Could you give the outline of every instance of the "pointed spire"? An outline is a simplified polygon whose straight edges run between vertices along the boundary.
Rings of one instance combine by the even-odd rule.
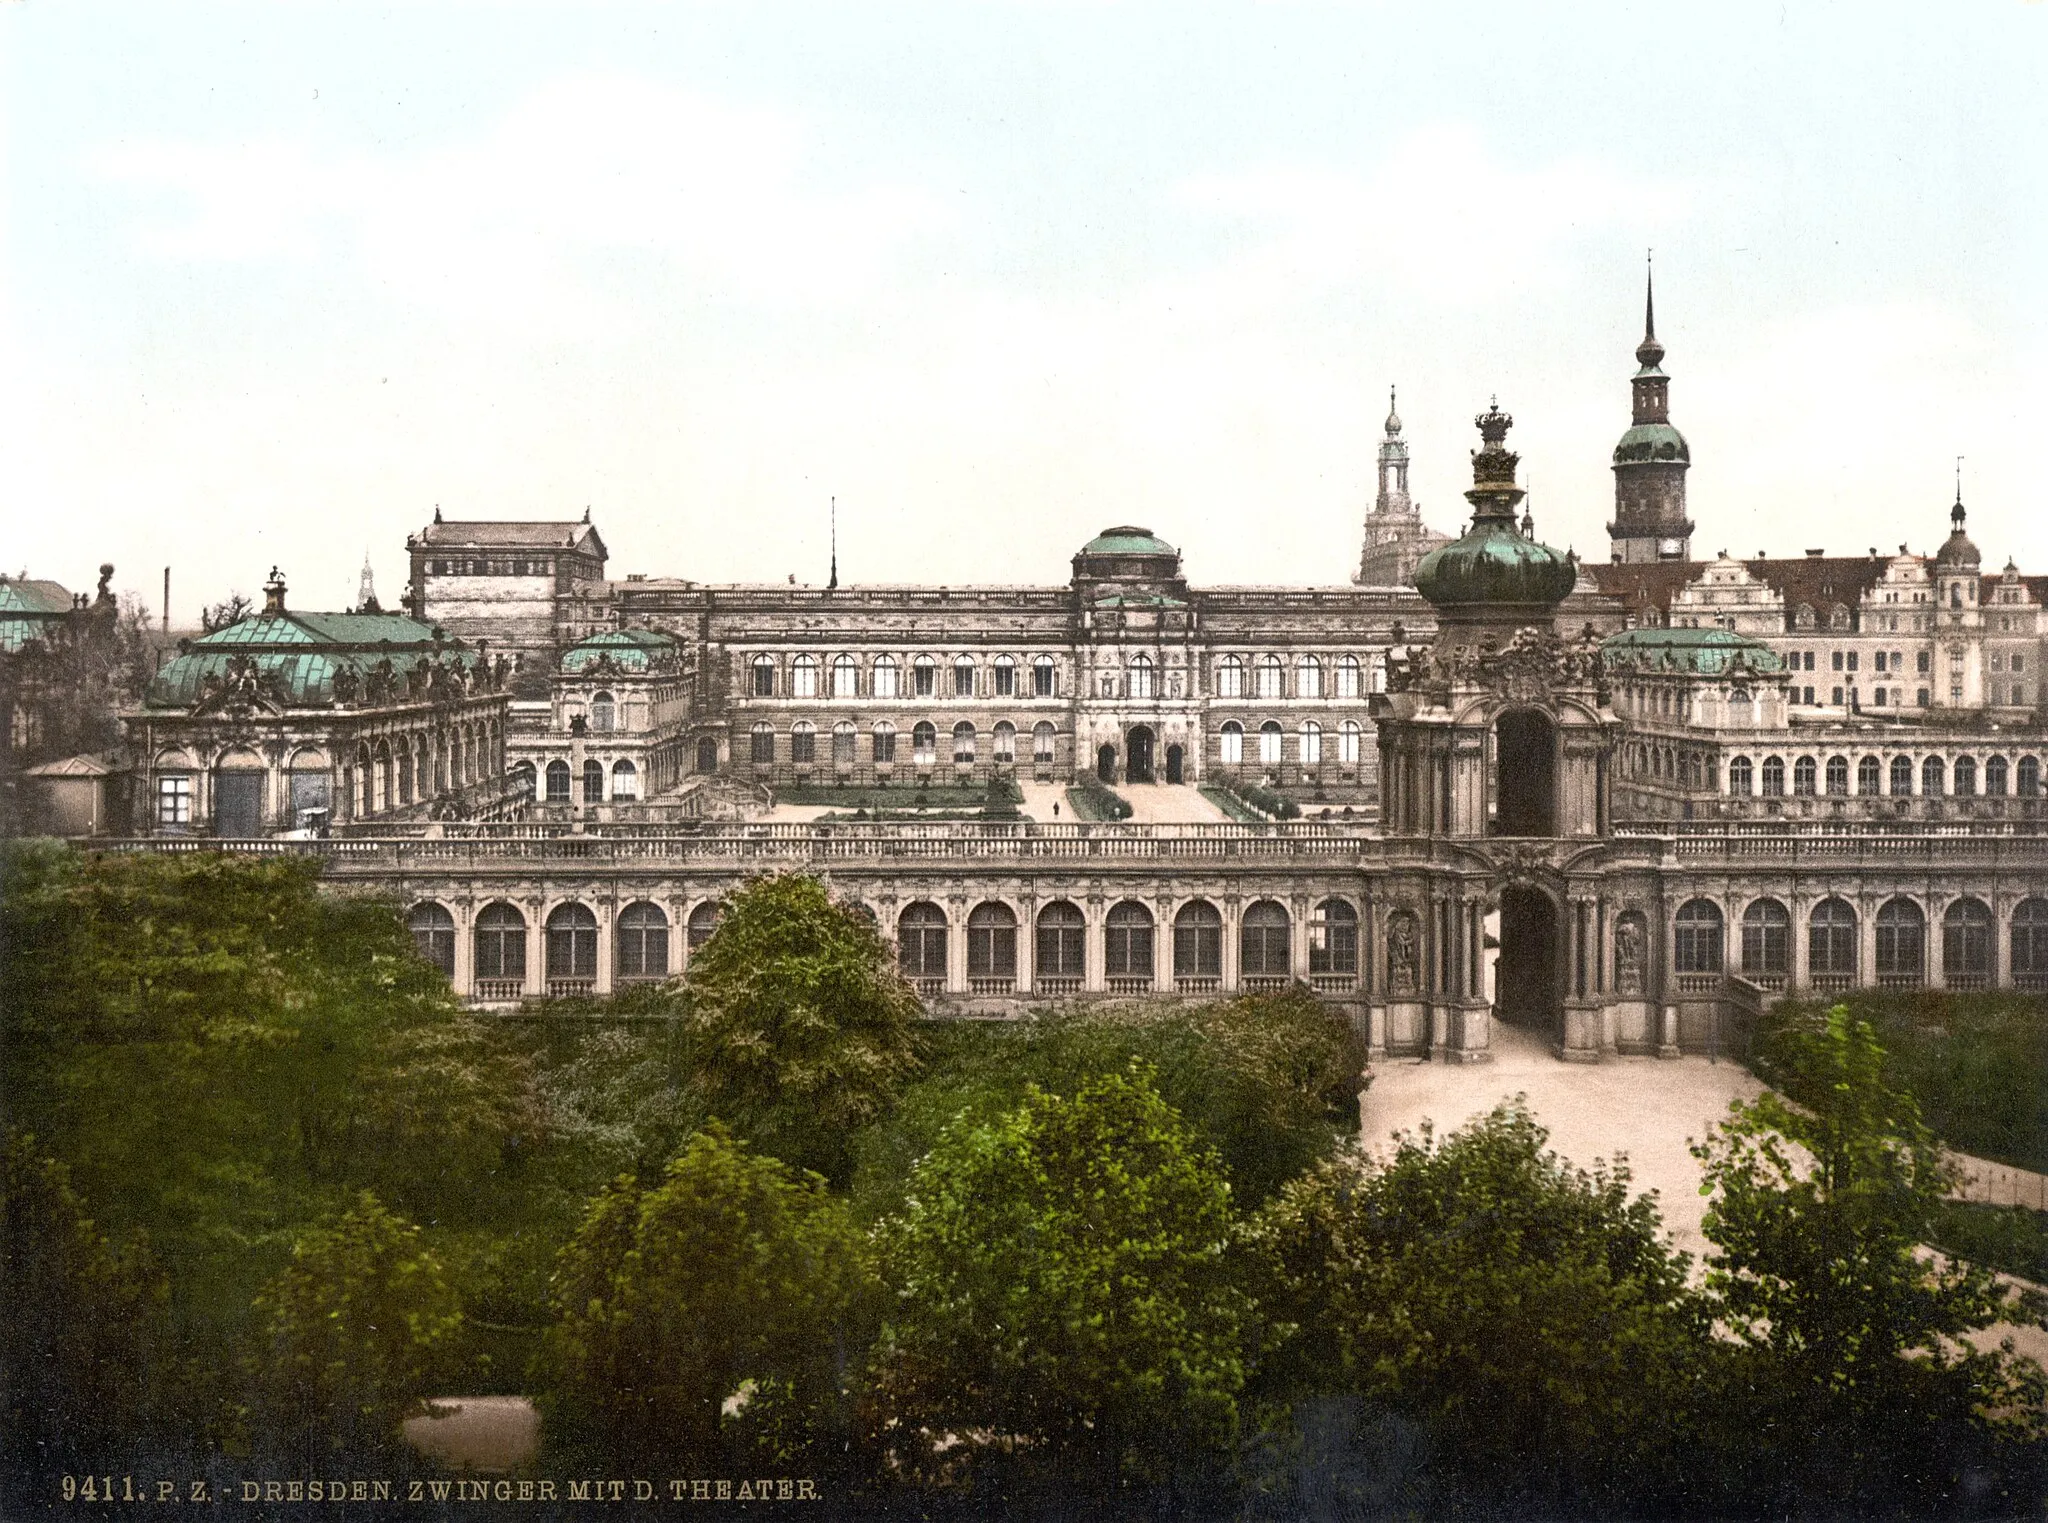
[[[831,546],[830,563],[830,573],[827,590],[835,590],[838,585],[838,578],[836,554],[836,494],[830,499],[830,542]]]
[[[1390,439],[1398,438],[1402,431],[1403,425],[1396,406],[1396,387],[1390,386],[1389,412],[1384,427],[1386,436]]]
[[[1957,531],[1961,531],[1966,515],[1961,495],[1961,467],[1964,457],[1959,455],[1956,459],[1955,476],[1955,500],[1951,515],[1952,523]]]
[[[1654,293],[1653,270],[1646,255],[1645,337],[1635,352],[1639,362],[1645,371],[1654,371],[1658,368],[1665,353],[1664,348],[1656,338],[1654,323]]]

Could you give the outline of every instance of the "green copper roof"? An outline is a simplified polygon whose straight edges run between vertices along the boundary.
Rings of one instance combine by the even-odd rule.
[[[1718,677],[1738,665],[1754,673],[1775,673],[1785,670],[1782,658],[1762,642],[1723,628],[1674,628],[1655,627],[1624,630],[1602,642],[1603,661],[1608,671],[1669,672]]]
[[[1084,555],[1115,554],[1176,555],[1177,551],[1170,545],[1153,535],[1149,529],[1135,526],[1117,526],[1105,530],[1085,545],[1079,553]]]
[[[608,659],[622,670],[630,672],[646,671],[654,664],[673,653],[676,643],[671,636],[646,629],[629,629],[606,632],[586,638],[563,653],[559,665],[564,673],[579,672],[602,658]]]
[[[1459,539],[1430,552],[1419,561],[1413,581],[1423,597],[1435,607],[1465,607],[1491,604],[1552,607],[1571,593],[1576,582],[1576,569],[1568,557],[1502,524],[1491,522],[1478,526]]]
[[[257,613],[193,641],[194,647],[204,649],[320,645],[431,645],[438,636],[434,627],[400,614],[329,613],[287,611],[282,613]]]
[[[1679,430],[1667,422],[1635,424],[1622,435],[1613,452],[1613,461],[1617,464],[1639,463],[1655,460],[1689,462],[1689,447]]]
[[[57,616],[69,612],[73,605],[72,596],[67,589],[54,581],[0,577],[0,615],[15,614]]]

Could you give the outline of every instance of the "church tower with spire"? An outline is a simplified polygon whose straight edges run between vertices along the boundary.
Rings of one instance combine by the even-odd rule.
[[[1690,451],[1682,434],[1669,422],[1669,378],[1660,366],[1665,350],[1655,336],[1653,284],[1646,274],[1645,337],[1635,352],[1640,366],[1632,380],[1633,422],[1615,447],[1612,458],[1616,487],[1616,517],[1608,526],[1614,562],[1633,563],[1689,559],[1692,524],[1687,518],[1685,496]]]
[[[1390,387],[1390,407],[1378,453],[1378,485],[1375,504],[1366,516],[1360,565],[1352,581],[1358,585],[1391,586],[1412,584],[1418,563],[1429,551],[1449,542],[1449,537],[1426,528],[1410,495],[1408,481],[1409,449],[1395,402],[1395,393]]]

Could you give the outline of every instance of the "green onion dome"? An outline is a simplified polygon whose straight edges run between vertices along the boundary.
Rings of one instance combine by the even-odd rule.
[[[1475,420],[1485,443],[1473,454],[1474,486],[1465,496],[1475,507],[1471,527],[1463,537],[1426,555],[1417,566],[1414,582],[1422,596],[1439,610],[1499,605],[1527,609],[1551,609],[1573,591],[1578,574],[1573,559],[1523,534],[1516,524],[1514,509],[1525,494],[1514,482],[1519,458],[1503,444],[1512,419],[1495,405]]]

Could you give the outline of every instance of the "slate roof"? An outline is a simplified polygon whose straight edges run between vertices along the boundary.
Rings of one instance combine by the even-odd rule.
[[[438,549],[573,549],[603,560],[609,555],[594,526],[583,521],[443,521],[430,524],[419,534],[417,542],[422,547]]]

